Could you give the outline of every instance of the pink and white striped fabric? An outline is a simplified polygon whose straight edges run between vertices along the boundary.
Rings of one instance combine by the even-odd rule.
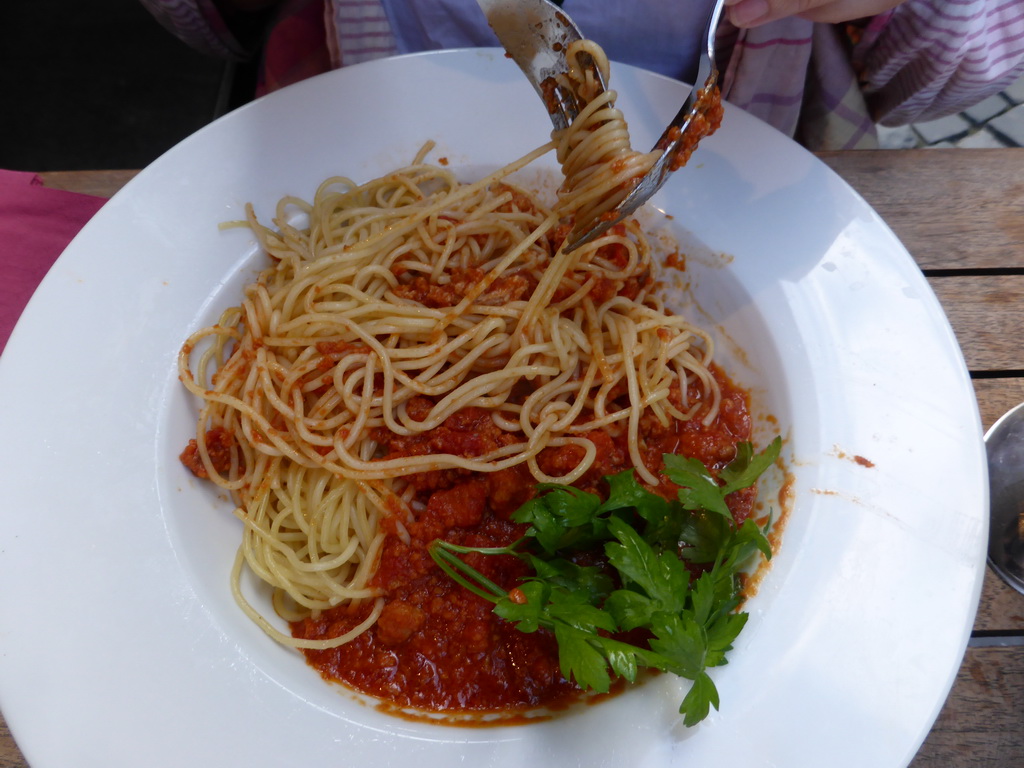
[[[1024,73],[1024,0],[908,0],[883,18],[868,26],[864,37],[855,52],[855,61],[863,72],[864,89],[873,112],[882,124],[895,125],[932,119],[960,111],[1003,89]]]
[[[326,7],[329,33],[328,44],[335,67],[354,64],[396,54],[398,49],[391,25],[379,0],[332,0]]]
[[[246,50],[234,37],[212,0],[142,0],[142,3],[166,29],[195,49],[213,56],[230,59],[240,59],[246,56]]]

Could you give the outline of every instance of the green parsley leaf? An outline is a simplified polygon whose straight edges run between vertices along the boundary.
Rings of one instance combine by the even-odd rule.
[[[612,591],[604,605],[622,631],[628,631],[650,625],[651,618],[658,608],[655,602],[641,593],[628,589]]]
[[[717,480],[705,466],[696,459],[678,456],[666,455],[664,459],[665,463],[665,473],[671,481],[681,486],[678,493],[679,499],[686,510],[703,510],[716,513],[726,518],[730,518],[730,512],[725,500],[723,490]]]
[[[573,487],[546,484],[539,487],[541,493],[519,508],[511,517],[514,521],[531,525],[528,535],[535,538],[545,554],[551,554],[564,549],[585,546],[589,543],[604,539],[604,520],[595,514],[602,503],[599,497]]]
[[[760,551],[769,560],[772,555],[771,546],[765,532],[761,530],[753,520],[747,519],[739,528],[731,531],[728,546],[732,560],[736,562],[741,563],[749,558],[756,550]]]
[[[679,498],[685,509],[713,512],[729,518],[730,514],[725,498],[732,492],[751,486],[764,471],[775,462],[781,449],[781,438],[776,437],[763,452],[755,456],[749,443],[737,444],[737,455],[720,473],[721,484],[703,464],[696,459],[666,454],[664,458],[665,472],[671,481],[681,486]]]
[[[512,600],[506,595],[496,600],[494,612],[502,618],[515,624],[518,630],[525,633],[531,633],[537,631],[542,624],[546,625],[547,617],[544,609],[550,595],[550,587],[539,579],[522,583],[519,588],[520,592],[525,597],[525,602],[517,602]]]
[[[705,625],[709,620],[716,606],[718,595],[715,579],[712,573],[704,573],[692,584],[691,597],[694,619],[698,624]]]
[[[661,496],[650,491],[637,481],[634,471],[630,470],[604,477],[610,488],[608,498],[601,506],[598,512],[620,513],[626,511],[634,513],[644,520],[643,538],[656,550],[676,550],[679,540],[679,532],[688,513]]]
[[[707,717],[712,705],[717,711],[720,703],[718,691],[712,680],[705,672],[701,672],[694,681],[692,686],[680,706],[680,713],[684,715],[684,724],[688,727],[692,727]]]
[[[605,552],[609,562],[619,573],[624,585],[634,585],[655,602],[658,610],[679,611],[684,609],[688,592],[689,574],[685,566],[675,554],[667,552],[656,553],[631,526],[620,520],[612,518],[609,522],[609,529],[618,541],[605,544]]]
[[[607,499],[600,507],[602,512],[628,510],[635,510],[645,519],[649,521],[658,519],[666,514],[669,506],[668,501],[660,496],[651,492],[637,481],[633,468],[620,473],[604,477],[610,490]]]
[[[611,632],[617,631],[618,627],[608,612],[587,603],[582,596],[567,591],[563,589],[556,589],[551,591],[547,608],[546,614],[557,627],[558,623],[563,623],[571,626],[575,629],[589,633],[595,633],[599,630],[605,630]]]
[[[574,679],[582,688],[594,690],[599,693],[607,693],[610,688],[611,678],[608,669],[607,657],[591,643],[592,637],[587,632],[563,623],[555,623],[554,628],[555,637],[558,644],[560,665],[563,676],[567,679]]]
[[[678,538],[681,545],[680,556],[685,560],[694,564],[714,563],[722,551],[730,535],[732,525],[730,520],[718,514],[695,511],[683,521],[679,531]]]
[[[631,683],[635,682],[639,670],[639,666],[637,659],[637,654],[627,647],[620,647],[610,644],[605,651],[606,658],[614,673]]]
[[[654,614],[650,627],[655,636],[650,641],[651,649],[669,661],[666,670],[691,680],[696,678],[704,669],[707,650],[707,637],[704,628],[685,612],[675,614],[663,613]]]
[[[754,456],[752,445],[745,442],[737,445],[737,456],[720,473],[720,478],[724,483],[725,492],[729,493],[753,485],[757,480],[776,460],[781,450],[781,437],[776,437],[763,452]]]
[[[559,587],[582,597],[592,604],[597,604],[607,597],[614,587],[611,576],[601,569],[591,566],[582,566],[565,559],[545,559],[527,554],[527,559],[534,568],[535,578],[553,587]]]
[[[708,667],[720,666],[727,663],[726,655],[732,648],[732,644],[738,636],[747,622],[748,614],[740,613],[725,612],[718,616],[709,627],[707,634],[707,642],[708,648],[705,662]]]

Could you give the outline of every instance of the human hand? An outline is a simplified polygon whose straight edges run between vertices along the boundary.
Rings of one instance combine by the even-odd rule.
[[[768,22],[795,15],[816,22],[837,23],[879,14],[898,6],[904,0],[725,0],[729,20],[737,27],[756,27]]]

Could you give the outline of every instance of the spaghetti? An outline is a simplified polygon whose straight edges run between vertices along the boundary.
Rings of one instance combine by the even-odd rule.
[[[425,485],[441,474],[493,473],[526,467],[533,481],[571,484],[585,478],[595,463],[595,432],[621,436],[639,478],[657,487],[660,469],[644,459],[641,422],[716,421],[721,393],[710,366],[714,346],[707,333],[665,309],[653,291],[651,247],[637,221],[620,224],[593,242],[566,254],[559,247],[576,219],[599,215],[651,158],[631,152],[622,116],[604,95],[590,103],[566,134],[476,183],[461,184],[449,170],[424,162],[429,146],[408,166],[362,185],[338,176],[322,183],[310,204],[292,196],[279,201],[272,228],[262,224],[248,206],[247,220],[272,262],[245,291],[243,302],[188,338],[179,355],[179,378],[201,402],[196,436],[181,458],[195,473],[231,493],[245,529],[232,574],[234,595],[247,614],[281,644],[318,651],[345,644],[374,624],[386,604],[372,579],[387,529],[400,536],[417,518]],[[280,632],[246,600],[240,585],[243,565],[272,587],[275,612],[291,623],[347,604],[360,610],[360,622],[336,637],[305,639]],[[552,211],[507,178],[556,146],[567,177]],[[436,451],[429,438],[439,427],[469,411],[487,413],[489,440]],[[601,61],[600,49],[585,49]],[[560,462],[544,461],[556,451]]]
[[[623,113],[615,107],[616,91],[601,89],[593,74],[595,68],[606,84],[609,80],[609,63],[601,48],[590,40],[578,40],[569,44],[566,54],[568,72],[563,76],[566,85],[577,97],[578,115],[568,129],[556,133],[557,156],[565,178],[560,194],[559,211],[574,218],[574,231],[581,232],[590,228],[591,224],[620,203],[652,167],[661,155],[660,151],[641,153],[632,149],[627,125]]]

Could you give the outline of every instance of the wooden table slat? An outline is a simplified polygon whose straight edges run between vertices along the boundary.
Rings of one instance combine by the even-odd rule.
[[[965,269],[1024,268],[1024,148],[987,150],[930,149],[926,155],[887,150],[819,153],[819,158],[832,167],[879,212],[923,269]]]
[[[56,189],[60,189],[109,198],[122,188],[128,181],[138,174],[139,170],[104,170],[102,171],[67,171],[45,172],[38,174],[43,181],[45,186]]]
[[[1024,633],[1024,595],[1007,585],[991,568],[987,568],[981,597],[974,625],[975,631],[990,633]]]
[[[973,648],[968,650],[951,692],[924,744],[909,768],[1022,768],[1024,762],[1024,647],[1010,648]]]
[[[973,372],[984,371],[1024,371],[1024,346],[1021,342],[1024,325],[1024,275],[955,276],[953,277],[931,277],[929,282],[945,311],[959,342],[969,369]]]
[[[972,381],[978,401],[983,428],[986,432],[1001,416],[1012,408],[1024,402],[1024,376],[988,378],[976,378]]]

